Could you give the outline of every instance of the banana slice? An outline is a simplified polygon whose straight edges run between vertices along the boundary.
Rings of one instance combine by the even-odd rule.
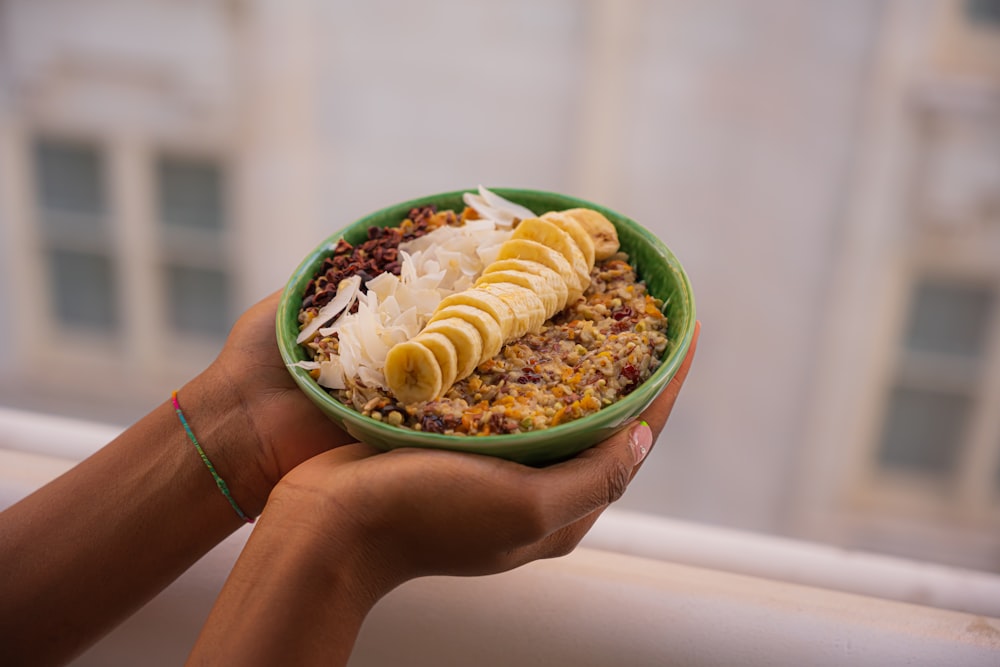
[[[482,348],[480,358],[476,361],[476,365],[491,358],[499,352],[504,342],[499,321],[487,312],[476,307],[465,305],[452,305],[438,309],[428,322],[432,323],[436,321],[455,317],[467,321],[477,329],[482,339]]]
[[[510,282],[534,290],[544,304],[547,319],[563,309],[566,305],[568,297],[568,289],[565,280],[557,273],[548,267],[535,261],[520,259],[505,259],[495,261],[485,268],[478,282]],[[541,282],[520,276],[516,276],[513,280],[508,276],[503,279],[495,278],[487,278],[491,273],[512,271],[529,274],[542,278]]]
[[[593,267],[595,260],[595,244],[593,239],[576,219],[568,215],[558,212],[548,212],[541,216],[543,219],[551,222],[569,235],[579,248],[583,254],[588,267]]]
[[[469,376],[479,364],[499,353],[504,343],[540,329],[546,320],[580,298],[590,283],[590,273],[595,261],[607,259],[619,250],[619,241],[616,228],[605,216],[591,209],[577,208],[521,220],[511,236],[500,248],[496,261],[487,266],[473,288],[451,295],[441,302],[425,328],[415,338],[390,348],[384,368],[387,383],[399,401],[406,404],[439,398],[458,380]]]
[[[561,213],[576,220],[592,239],[595,247],[595,262],[606,259],[618,252],[620,245],[616,228],[604,215],[592,209],[584,208],[563,210]]]
[[[414,340],[428,348],[433,354],[441,370],[442,382],[441,390],[433,398],[439,398],[455,383],[458,373],[458,354],[455,346],[448,337],[441,333],[433,331],[429,332],[423,331]]]
[[[456,379],[461,379],[471,374],[480,362],[483,350],[483,339],[477,328],[472,324],[463,319],[456,317],[450,317],[430,323],[418,334],[418,338],[428,333],[439,333],[444,335],[454,346],[457,356],[457,368]]]
[[[568,292],[567,303],[575,302],[582,294],[584,290],[578,275],[572,268],[564,256],[558,252],[536,241],[520,238],[511,238],[503,243],[500,248],[497,259],[522,259],[537,262],[551,269],[562,278],[566,285]]]
[[[505,342],[518,339],[530,331],[538,331],[547,318],[546,307],[535,288],[521,285],[507,281],[499,282],[486,282],[476,287],[473,291],[482,291],[502,301],[511,313],[511,334],[505,337]],[[517,272],[497,272],[491,275],[506,277],[502,274]],[[535,275],[527,274],[530,278],[537,279]],[[515,280],[518,276],[512,276]]]
[[[531,218],[520,222],[511,235],[511,239],[526,239],[538,242],[560,253],[566,258],[579,280],[581,292],[589,286],[591,266],[587,264],[583,253],[569,234],[565,232],[552,222],[538,218]]]
[[[437,311],[452,305],[465,305],[477,308],[488,313],[500,324],[501,336],[504,341],[523,335],[523,331],[513,337],[513,333],[516,328],[520,328],[520,322],[514,310],[503,300],[496,295],[486,291],[474,289],[467,289],[449,296],[442,300],[438,306]]]
[[[405,404],[429,400],[439,395],[442,390],[442,371],[433,352],[415,339],[392,346],[388,353],[384,369],[385,378],[390,389],[399,401]]]

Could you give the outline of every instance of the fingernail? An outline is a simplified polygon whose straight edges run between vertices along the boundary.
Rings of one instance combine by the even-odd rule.
[[[638,465],[647,455],[652,445],[652,433],[650,428],[646,421],[642,421],[633,427],[629,434],[629,443],[630,449],[633,455],[634,465]]]

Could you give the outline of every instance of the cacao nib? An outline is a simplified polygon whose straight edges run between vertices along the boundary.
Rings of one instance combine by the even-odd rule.
[[[432,414],[425,414],[421,420],[421,426],[423,431],[433,433],[443,433],[445,429],[444,426],[444,421],[440,416]]]

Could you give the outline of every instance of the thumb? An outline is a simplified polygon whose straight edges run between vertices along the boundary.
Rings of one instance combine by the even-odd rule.
[[[618,500],[624,493],[636,468],[651,448],[653,439],[650,427],[644,422],[635,422],[629,427],[569,460],[536,471],[536,481],[544,490],[541,494],[544,510],[551,526],[563,526],[571,523]]]
[[[652,447],[654,438],[651,428],[645,420],[641,420],[630,428],[628,432],[628,446],[634,461],[634,466],[638,466],[644,459]]]

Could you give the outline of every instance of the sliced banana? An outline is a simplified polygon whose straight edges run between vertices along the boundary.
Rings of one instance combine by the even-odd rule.
[[[590,272],[591,266],[587,262],[582,251],[569,234],[550,221],[539,218],[531,218],[520,222],[512,234],[511,239],[526,239],[538,242],[560,253],[568,262],[578,278],[581,292],[585,290],[590,284]]]
[[[486,312],[499,322],[501,330],[501,336],[504,341],[524,335],[522,330],[517,336],[513,335],[516,328],[520,328],[520,323],[515,311],[503,300],[496,295],[486,291],[473,289],[467,289],[449,296],[442,300],[438,306],[437,311],[452,305],[464,305],[474,307]]]
[[[518,285],[534,290],[544,304],[547,319],[565,308],[568,297],[568,289],[565,280],[557,273],[548,267],[535,261],[520,259],[505,259],[495,261],[485,268],[478,282],[512,282]],[[518,275],[512,280],[506,278],[487,277],[494,273],[512,271],[529,274],[539,277],[542,281],[534,280]]]
[[[595,261],[609,258],[620,249],[616,228],[604,215],[590,209],[576,208],[521,220],[509,239],[501,245],[497,259],[486,267],[474,287],[449,296],[440,303],[426,327],[415,337],[390,349],[384,369],[387,384],[400,402],[413,403],[440,397],[457,381],[470,375],[479,364],[500,352],[504,343],[541,329],[545,321],[581,297],[590,282],[590,273]]]
[[[428,348],[433,354],[441,370],[442,382],[441,390],[433,398],[439,398],[457,381],[458,371],[458,353],[455,346],[448,337],[442,333],[422,331],[414,340]]]
[[[393,346],[388,352],[385,365],[385,377],[390,389],[399,401],[405,404],[429,400],[439,395],[442,390],[442,372],[435,356],[430,349],[414,339]]]
[[[593,239],[578,221],[574,217],[558,212],[546,212],[541,218],[551,222],[569,235],[583,254],[585,260],[588,267],[593,267],[595,260],[595,244]]]
[[[441,308],[434,313],[429,322],[451,318],[460,318],[472,324],[478,331],[482,340],[482,348],[480,357],[477,361],[476,365],[491,358],[499,352],[504,342],[500,322],[487,312],[476,307],[456,304]]]
[[[539,330],[547,318],[545,306],[537,291],[533,288],[507,281],[485,282],[472,291],[483,291],[501,300],[509,309],[511,313],[511,335],[505,338],[505,342],[518,339],[527,333]],[[515,272],[498,272],[490,275],[502,276],[506,273],[517,273]],[[538,277],[525,274],[533,278]]]
[[[426,333],[441,333],[451,341],[456,351],[457,357],[457,369],[456,378],[461,379],[471,374],[480,362],[483,349],[483,338],[475,326],[462,318],[451,317],[432,322],[425,327],[418,336],[422,336]],[[388,369],[389,361],[387,357],[387,371]]]
[[[512,238],[502,243],[497,260],[512,259],[522,259],[537,262],[551,269],[564,280],[568,291],[567,303],[575,302],[584,292],[578,276],[564,256],[558,252],[536,241],[523,238]]]
[[[562,211],[561,213],[576,220],[592,239],[595,247],[595,261],[605,260],[619,251],[620,244],[616,228],[604,215],[592,209],[584,208],[576,208]]]

